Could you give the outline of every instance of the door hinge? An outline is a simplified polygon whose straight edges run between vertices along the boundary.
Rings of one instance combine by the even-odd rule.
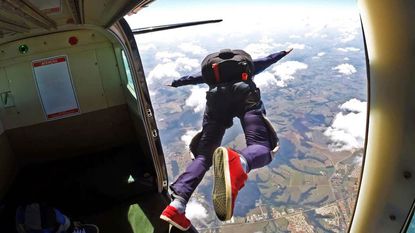
[[[147,117],[152,118],[150,117],[154,117],[153,116],[151,109],[146,109]]]
[[[152,131],[152,135],[155,139],[158,135],[158,133],[156,129],[153,129]]]

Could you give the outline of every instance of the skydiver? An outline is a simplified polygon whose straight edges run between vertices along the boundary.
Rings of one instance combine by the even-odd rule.
[[[185,76],[173,81],[169,86],[175,87],[205,83],[209,85],[209,90],[206,95],[206,104],[203,119],[202,130],[191,140],[190,149],[195,158],[187,167],[185,171],[170,186],[172,193],[172,202],[163,211],[160,218],[168,222],[183,231],[189,229],[191,225],[190,220],[186,218],[185,213],[186,205],[192,194],[212,164],[214,168],[214,185],[212,195],[214,208],[217,216],[222,221],[229,220],[233,214],[234,204],[239,190],[244,186],[247,179],[247,174],[250,170],[263,167],[270,163],[279,148],[279,141],[276,133],[271,124],[265,116],[266,112],[260,95],[260,91],[253,81],[253,77],[281,59],[294,49],[289,49],[275,53],[263,58],[253,60],[249,54],[242,50],[235,50],[225,49],[209,55],[202,61],[202,71],[192,75]],[[229,148],[221,147],[221,142],[226,129],[232,126],[234,117],[239,117],[245,136],[247,147],[239,152]]]

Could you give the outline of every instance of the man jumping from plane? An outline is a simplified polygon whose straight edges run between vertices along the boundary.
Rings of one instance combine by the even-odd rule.
[[[235,201],[240,190],[244,186],[247,179],[247,174],[250,170],[263,167],[270,163],[279,148],[279,141],[275,131],[265,116],[266,112],[258,89],[253,81],[253,77],[281,59],[292,51],[291,48],[286,50],[275,53],[263,58],[253,60],[249,54],[242,50],[235,50],[225,49],[209,55],[203,60],[201,72],[175,80],[169,86],[176,87],[193,84],[205,83],[209,85],[209,90],[206,95],[207,102],[203,119],[202,131],[193,138],[190,144],[190,149],[195,158],[184,171],[170,187],[172,191],[172,201],[161,214],[160,218],[170,223],[179,229],[184,231],[190,228],[191,223],[185,216],[186,205],[192,194],[212,164],[214,168],[214,185],[212,195],[213,203],[216,214],[220,220],[224,221],[232,218]],[[232,149],[221,147],[221,142],[226,129],[232,126],[234,116],[239,118],[244,131],[247,147],[239,152]]]

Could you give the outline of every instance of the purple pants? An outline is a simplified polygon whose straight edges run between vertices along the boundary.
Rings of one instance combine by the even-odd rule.
[[[274,147],[277,139],[275,132],[264,119],[265,111],[258,89],[245,91],[247,89],[238,87],[230,90],[215,90],[207,92],[207,102],[203,122],[203,129],[197,141],[197,147],[193,153],[197,156],[187,167],[184,173],[183,172],[170,187],[174,194],[188,201],[190,197],[212,164],[212,156],[215,149],[220,146],[225,130],[231,126],[234,117],[239,117],[245,136],[247,147],[239,152],[247,161],[248,165],[248,171],[254,169],[262,167],[270,163],[272,159],[271,151]]]

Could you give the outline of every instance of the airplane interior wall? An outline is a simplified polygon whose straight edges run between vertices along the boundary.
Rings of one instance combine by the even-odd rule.
[[[45,36],[31,38],[3,45],[0,49],[4,52],[0,56],[4,72],[0,72],[0,80],[6,80],[7,87],[14,99],[14,107],[0,108],[0,114],[12,148],[18,158],[33,160],[47,158],[54,158],[76,154],[89,150],[105,147],[109,147],[133,141],[135,137],[131,119],[122,87],[120,74],[112,43],[98,31],[86,30],[64,32]],[[70,115],[54,119],[47,119],[39,93],[39,89],[35,76],[33,61],[43,60],[61,56],[66,57],[72,83],[81,114]],[[27,45],[29,49],[27,54],[20,54],[17,48],[22,44]],[[69,41],[71,37],[76,37],[76,45],[71,45]]]
[[[3,197],[7,190],[7,186],[9,186],[11,182],[14,175],[15,169],[15,163],[14,159],[13,154],[12,152],[2,124],[0,120],[0,199]]]
[[[143,116],[139,108],[140,103],[137,98],[140,98],[131,93],[133,92],[131,86],[129,89],[125,68],[121,66],[121,64],[125,65],[122,60],[121,53],[121,47],[118,45],[114,46],[114,50],[118,64],[120,64],[119,69],[121,76],[121,80],[125,98],[129,111],[130,116],[132,120],[134,126],[136,137],[140,138],[139,142],[142,148],[147,148],[147,143],[148,143],[145,139],[146,137],[143,122],[144,121]],[[150,156],[150,152],[147,151],[146,155]],[[128,69],[132,69],[129,66]]]

